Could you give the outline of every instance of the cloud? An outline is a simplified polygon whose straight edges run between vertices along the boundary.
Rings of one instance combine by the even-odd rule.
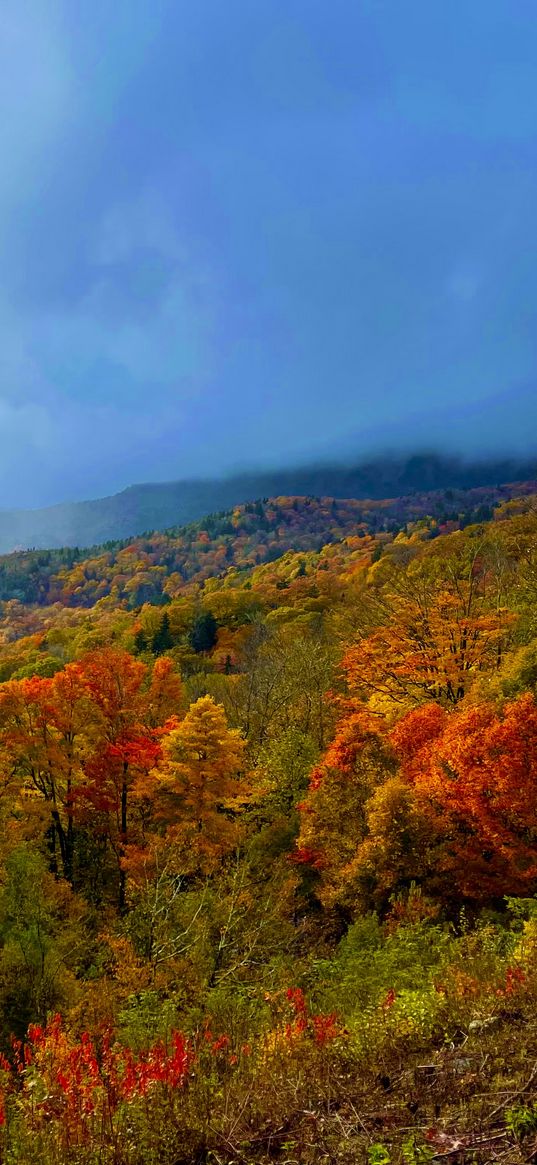
[[[9,508],[17,504],[21,496],[29,504],[38,504],[39,494],[32,489],[34,477],[49,466],[50,458],[54,456],[57,432],[53,417],[46,406],[38,404],[16,404],[0,399],[0,431],[2,438],[2,471],[0,479],[0,508]],[[24,490],[25,479],[30,481],[30,489]]]
[[[64,396],[71,398],[87,398],[88,404],[110,397],[127,410],[143,408],[146,397],[155,417],[161,407],[190,398],[195,382],[201,391],[210,374],[212,365],[211,335],[218,292],[214,275],[181,238],[163,198],[143,191],[138,197],[107,209],[96,231],[86,276],[87,288],[74,304],[41,312],[33,331],[33,349],[39,353],[39,362]]]
[[[457,301],[464,303],[468,303],[475,299],[479,292],[482,282],[482,278],[476,267],[469,262],[460,262],[454,267],[447,280],[446,284],[446,288],[448,295]]]
[[[451,430],[454,440],[486,440],[478,405],[511,385],[531,384],[535,365],[536,276],[532,259],[535,196],[535,108],[527,98],[537,52],[536,22],[489,17],[483,0],[471,17],[449,9],[439,24],[424,1],[410,19],[396,9],[344,0],[334,12],[303,0],[244,5],[243,0],[204,0],[203,5],[142,1],[6,0],[0,11],[0,142],[6,162],[0,175],[0,260],[3,265],[3,297],[0,303],[0,438],[6,453],[0,468],[0,500],[35,504],[111,491],[138,479],[218,472],[234,461],[282,460],[355,434],[356,444],[381,431]],[[512,436],[501,407],[494,414],[500,435]],[[471,419],[463,413],[468,402],[477,404]]]
[[[128,258],[140,247],[155,251],[173,262],[179,262],[185,258],[187,251],[185,245],[180,241],[169,203],[163,192],[149,186],[130,199],[108,207],[98,223],[93,244],[95,262],[102,267],[111,266]]]
[[[0,147],[4,161],[0,171],[0,198],[8,204],[20,198],[26,183],[39,181],[39,174],[44,177],[50,160],[49,154],[70,122],[75,98],[72,72],[61,20],[61,9],[57,3],[33,0],[23,3],[18,0],[5,0],[0,7]]]
[[[173,477],[178,470],[189,411],[207,396],[214,371],[212,336],[219,292],[216,277],[181,238],[164,198],[146,190],[131,199],[108,206],[93,228],[84,291],[72,300],[31,305],[16,310],[5,298],[0,304],[0,434],[15,452],[0,468],[0,492],[9,504],[40,504],[120,488],[137,476],[150,477],[156,472],[148,467],[168,464],[164,475]],[[27,467],[23,479],[20,472],[21,463]]]

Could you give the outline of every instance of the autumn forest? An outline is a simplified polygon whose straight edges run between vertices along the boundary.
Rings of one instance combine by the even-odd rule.
[[[537,995],[537,485],[531,482],[367,502],[306,497],[263,498],[184,527],[84,550],[20,551],[0,558],[0,1161],[52,1165],[304,1165],[536,1159]]]

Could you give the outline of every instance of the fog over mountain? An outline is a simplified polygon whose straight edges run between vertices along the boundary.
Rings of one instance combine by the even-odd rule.
[[[263,497],[288,496],[330,496],[338,498],[385,498],[426,491],[500,484],[537,478],[537,458],[522,460],[497,458],[472,462],[436,453],[419,452],[408,456],[386,455],[353,464],[319,464],[237,474],[226,478],[137,484],[109,497],[33,510],[0,510],[0,553],[28,547],[90,546],[110,540],[123,539],[140,533],[182,525],[237,504]]]

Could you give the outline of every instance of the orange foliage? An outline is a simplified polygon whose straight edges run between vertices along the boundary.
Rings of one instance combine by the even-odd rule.
[[[391,741],[402,762],[402,773],[413,786],[442,837],[439,859],[441,867],[461,893],[474,899],[532,892],[537,879],[537,707],[532,694],[525,694],[499,710],[486,702],[447,716],[439,709],[420,709],[407,715],[391,734]]]
[[[478,672],[490,670],[499,663],[502,637],[514,619],[504,610],[487,611],[475,595],[471,582],[459,579],[452,588],[429,586],[412,596],[392,595],[392,617],[388,626],[383,626],[351,648],[345,656],[344,667],[351,692],[367,696],[373,693],[379,693],[398,705],[429,699],[455,705],[464,697],[470,681]]]
[[[5,753],[22,787],[32,786],[51,809],[50,839],[53,869],[60,864],[64,875],[72,880],[76,823],[91,823],[93,830],[104,834],[117,858],[119,870],[118,900],[122,910],[125,904],[125,875],[121,868],[129,822],[129,796],[136,780],[153,768],[160,754],[160,732],[178,722],[168,719],[178,711],[181,694],[180,682],[169,659],[156,660],[149,686],[145,686],[148,668],[124,651],[110,647],[89,653],[51,678],[34,677],[0,685],[0,723]]]

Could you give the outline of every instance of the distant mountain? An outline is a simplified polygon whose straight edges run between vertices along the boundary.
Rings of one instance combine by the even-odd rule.
[[[433,453],[402,457],[380,457],[353,466],[319,465],[246,473],[219,480],[189,480],[166,483],[134,485],[115,495],[97,500],[63,504],[38,510],[0,510],[0,554],[24,548],[88,547],[146,532],[184,525],[210,514],[259,498],[285,496],[307,496],[358,499],[379,499],[449,488],[465,489],[537,478],[537,461],[493,460],[471,463]]]

